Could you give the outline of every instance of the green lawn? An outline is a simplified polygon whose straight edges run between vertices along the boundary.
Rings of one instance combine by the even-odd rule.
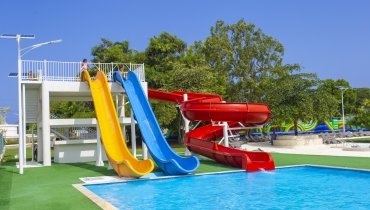
[[[360,143],[370,143],[370,138],[359,138],[361,139],[357,138],[348,138],[344,140],[347,140],[345,141]]]
[[[25,175],[19,175],[18,170],[15,166],[14,157],[16,150],[7,150],[4,158],[4,162],[0,165],[0,209],[89,209],[100,209],[82,194],[72,187],[72,184],[81,183],[79,177],[84,177],[108,175],[114,175],[113,170],[107,170],[106,167],[97,167],[92,163],[66,164],[54,164],[50,167],[32,168],[25,168]],[[276,166],[283,166],[301,164],[311,164],[337,166],[355,168],[370,169],[370,158],[350,157],[317,156],[309,155],[279,154],[275,153],[273,156],[275,160]],[[209,159],[201,159],[201,164],[196,173],[222,171],[236,169],[221,165]],[[183,152],[184,148],[174,148],[178,152]]]

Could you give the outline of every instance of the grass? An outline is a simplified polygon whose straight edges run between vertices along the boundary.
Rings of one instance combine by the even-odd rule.
[[[362,139],[354,138],[348,138],[344,140],[347,140],[345,141],[360,143],[370,143],[370,138],[360,138]]]
[[[107,170],[106,167],[97,167],[92,163],[64,164],[58,164],[54,163],[51,167],[31,168],[25,168],[25,175],[19,175],[15,163],[14,155],[17,154],[17,149],[7,149],[3,162],[0,166],[0,209],[62,209],[99,209],[96,205],[78,191],[72,187],[72,184],[81,183],[79,177],[86,177],[108,175],[114,175],[113,170]],[[355,168],[370,169],[370,158],[354,157],[317,156],[311,155],[279,154],[275,153],[273,155],[276,166],[282,166],[302,164],[307,164],[326,165]],[[196,173],[212,172],[219,171],[234,170],[235,168],[225,166],[217,163],[209,159],[201,158],[201,164]],[[178,152],[183,152],[185,148],[179,147],[173,148]]]

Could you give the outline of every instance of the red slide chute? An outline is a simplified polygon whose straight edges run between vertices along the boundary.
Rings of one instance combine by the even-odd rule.
[[[180,104],[183,115],[189,120],[214,121],[225,121],[229,122],[229,127],[234,127],[238,125],[238,122],[242,122],[244,125],[251,126],[263,125],[270,119],[270,111],[268,105],[253,103],[226,103],[222,101],[222,97],[218,95],[176,91],[168,92],[150,89],[148,92],[149,98]],[[210,124],[205,126],[195,129],[186,133],[184,138],[184,142],[190,151],[210,158],[221,163],[232,166],[242,168],[248,171],[269,170],[275,169],[274,161],[269,153],[259,151],[255,152],[251,151],[246,151],[223,146],[212,141],[224,135],[222,126],[213,126]],[[184,102],[183,97],[186,93],[189,99]]]

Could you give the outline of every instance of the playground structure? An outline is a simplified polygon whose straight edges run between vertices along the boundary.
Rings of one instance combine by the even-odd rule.
[[[42,61],[22,60],[21,64],[22,68],[22,73],[20,74],[21,88],[21,103],[23,123],[19,125],[20,133],[26,134],[26,125],[35,125],[32,130],[34,137],[37,142],[33,151],[36,155],[32,155],[37,162],[29,163],[26,162],[26,139],[24,134],[19,137],[20,152],[19,171],[23,173],[23,167],[30,167],[40,163],[44,166],[50,166],[52,162],[51,153],[51,147],[54,146],[54,161],[62,163],[81,162],[96,161],[96,166],[102,166],[105,155],[99,141],[100,137],[99,126],[95,118],[73,119],[59,119],[50,113],[50,103],[57,101],[92,101],[91,91],[87,82],[81,82],[80,78],[81,70],[81,62],[75,62]],[[124,112],[125,105],[122,87],[114,83],[109,83],[109,90],[113,97],[116,107],[119,107],[118,112],[118,120],[123,132],[129,125],[133,132],[131,132],[131,139],[136,139],[133,116],[126,116]],[[143,64],[120,63],[89,63],[89,69],[96,72],[98,69],[106,74],[108,79],[111,80],[114,70],[122,66],[135,72],[143,83],[145,77]],[[146,147],[143,147],[143,158],[147,159]],[[136,157],[136,145],[132,152]]]
[[[185,157],[179,156],[173,152],[164,138],[146,97],[147,88],[143,64],[89,63],[90,72],[97,72],[95,77],[91,78],[87,71],[80,72],[80,62],[28,61],[22,61],[23,71],[21,78],[22,103],[24,124],[21,128],[25,134],[25,123],[37,123],[37,161],[46,166],[51,166],[51,145],[56,150],[54,161],[67,162],[80,162],[96,160],[96,165],[101,166],[105,155],[99,140],[101,139],[108,159],[118,175],[138,177],[150,172],[154,166],[152,161],[148,159],[147,148],[159,168],[169,175],[187,174],[192,172],[199,166],[199,161],[195,156]],[[173,103],[181,104],[185,120],[194,120],[211,121],[211,124],[191,131],[187,128],[185,143],[190,151],[212,158],[219,162],[251,171],[263,169],[268,170],[274,169],[274,163],[269,153],[259,152],[250,152],[234,149],[228,147],[228,132],[237,129],[246,129],[252,127],[260,127],[268,121],[270,113],[268,106],[261,104],[234,104],[222,103],[221,96],[195,93],[176,92],[176,100],[171,99]],[[50,101],[94,101],[97,119],[54,119],[50,113]],[[143,160],[136,159],[136,141],[132,141],[132,152],[129,151],[125,143],[126,126],[131,126],[131,139],[136,139],[135,132],[135,121],[137,121],[144,140],[143,149]],[[85,132],[96,131],[87,139],[71,140],[62,130],[74,131],[78,133],[81,138]],[[19,167],[27,166],[26,160],[25,139],[20,137],[20,149],[23,153]],[[125,108],[125,99],[123,93],[127,94],[132,110],[130,118],[126,117]],[[175,93],[160,92],[160,97],[152,97],[149,90],[149,97],[161,100],[161,98]],[[117,71],[121,65],[130,71],[123,76]],[[223,137],[224,146],[212,141]],[[51,133],[56,136],[63,140],[51,140]],[[86,152],[86,144],[97,145],[92,147]],[[180,98],[189,97],[189,102],[180,101]],[[197,111],[197,106],[203,107],[201,111]],[[206,103],[212,106],[205,108]],[[69,160],[68,155],[74,158]],[[236,105],[241,107],[235,109]]]

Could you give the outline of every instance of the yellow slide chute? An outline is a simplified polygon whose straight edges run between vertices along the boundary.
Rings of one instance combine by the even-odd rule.
[[[112,166],[118,175],[120,176],[139,177],[151,172],[154,168],[153,160],[137,160],[130,152],[123,137],[117,114],[108,85],[107,79],[103,72],[98,71],[95,80],[92,80],[88,71],[84,70],[81,75],[81,80],[88,82],[90,87],[95,109],[96,116],[98,120],[102,143],[106,152],[108,158]]]

